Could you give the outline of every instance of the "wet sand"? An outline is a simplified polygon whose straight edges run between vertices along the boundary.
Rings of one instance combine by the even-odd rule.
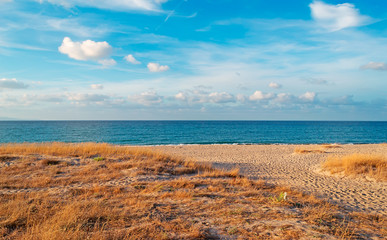
[[[345,207],[350,210],[387,215],[387,182],[376,182],[368,178],[356,178],[332,175],[319,171],[320,165],[330,155],[337,155],[339,156],[357,153],[387,155],[387,144],[367,144],[365,145],[342,145],[338,148],[333,148],[325,149],[320,145],[193,145],[171,146],[158,146],[153,148],[173,155],[196,159],[197,161],[211,163],[215,167],[226,169],[240,168],[241,173],[253,179],[262,179],[270,183],[284,185],[318,196]],[[326,153],[294,153],[294,149],[324,150]]]

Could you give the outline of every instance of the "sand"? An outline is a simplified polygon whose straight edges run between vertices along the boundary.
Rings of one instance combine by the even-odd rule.
[[[253,179],[262,179],[270,183],[288,186],[325,199],[333,203],[343,206],[349,210],[387,215],[387,182],[377,182],[372,179],[359,177],[355,178],[328,174],[319,170],[321,162],[325,161],[328,155],[346,155],[356,153],[374,154],[387,155],[387,144],[368,144],[366,145],[342,145],[338,148],[325,149],[320,145],[192,145],[170,146],[158,146],[152,148],[171,154],[195,159],[201,162],[211,163],[215,167],[225,169],[239,168],[242,174]],[[296,148],[315,150],[320,149],[325,151],[325,153],[307,153],[305,154],[293,153]]]

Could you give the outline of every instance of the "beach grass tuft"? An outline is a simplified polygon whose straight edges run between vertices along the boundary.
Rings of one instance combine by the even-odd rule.
[[[321,144],[322,148],[327,149],[337,148],[341,148],[341,146],[337,144],[322,144],[322,146]]]
[[[349,155],[340,157],[336,156],[329,156],[326,161],[322,165],[323,169],[330,171],[332,174],[341,173],[348,175],[362,175],[374,178],[375,179],[383,181],[387,181],[387,157],[382,155],[362,154],[353,154]]]
[[[301,154],[315,153],[322,154],[320,153],[325,153],[325,151],[320,149],[306,149],[296,148],[294,151],[294,153]]]

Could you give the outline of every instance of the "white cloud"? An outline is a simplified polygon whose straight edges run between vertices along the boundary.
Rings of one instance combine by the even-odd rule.
[[[138,103],[142,105],[148,106],[160,103],[162,102],[163,97],[158,95],[157,92],[153,91],[147,91],[140,94],[141,95],[130,96],[128,97],[129,99],[130,100]]]
[[[62,54],[66,54],[71,58],[78,60],[86,61],[90,60],[99,62],[105,66],[110,66],[115,64],[115,61],[112,59],[108,59],[112,51],[112,48],[106,41],[102,42],[96,42],[91,40],[87,40],[82,42],[73,42],[68,36],[63,39],[62,45],[58,49]]]
[[[196,90],[190,90],[183,92],[179,92],[179,93],[175,95],[175,99],[180,101],[189,103],[190,104],[197,104],[208,103],[209,101],[209,93]]]
[[[142,63],[137,60],[136,61],[135,57],[131,54],[128,55],[123,58],[128,62],[132,63],[133,64],[140,64]]]
[[[275,94],[271,93],[266,93],[266,94],[261,91],[255,91],[253,95],[249,96],[249,100],[252,101],[268,100],[274,98],[275,96]]]
[[[28,87],[27,85],[21,82],[20,82],[15,79],[9,79],[4,78],[0,79],[0,89],[4,88],[5,89],[23,89]]]
[[[365,65],[361,66],[361,69],[367,69],[378,70],[382,70],[386,71],[387,69],[387,64],[382,62],[371,62]]]
[[[307,92],[299,96],[299,100],[300,99],[303,101],[308,102],[312,102],[314,101],[316,97],[316,93],[314,92]]]
[[[161,65],[157,63],[148,63],[148,65],[147,66],[150,72],[162,72],[166,71],[170,69],[169,66],[165,65]]]
[[[14,1],[12,0],[0,0],[0,4]]]
[[[282,87],[283,86],[279,84],[274,82],[271,82],[269,85],[270,88],[278,89]]]
[[[180,101],[186,101],[187,100],[187,96],[182,92],[179,92],[179,93],[175,95],[175,99],[179,100]]]
[[[340,4],[335,5],[327,4],[321,1],[315,1],[309,5],[311,9],[312,16],[316,22],[325,28],[331,31],[337,31],[346,28],[350,27],[354,27],[364,25],[368,23],[370,19],[369,17],[361,15],[358,9],[357,10],[353,4],[346,3]]]
[[[174,98],[175,99],[182,102],[185,102],[191,105],[192,104],[201,104],[214,103],[221,104],[225,103],[236,102],[237,98],[232,94],[227,92],[207,92],[208,88],[204,86],[197,86],[192,89],[180,92],[175,95]]]
[[[91,83],[90,88],[96,90],[100,90],[104,88],[102,84],[92,84]]]
[[[99,60],[98,63],[102,64],[104,68],[108,68],[108,67],[116,65],[116,61],[113,59],[101,59],[103,60]]]
[[[102,9],[106,9],[118,11],[131,11],[135,10],[148,11],[160,11],[160,7],[162,3],[169,1],[167,0],[108,0],[110,1],[102,0],[65,0],[67,1],[61,0],[38,0],[41,2],[47,2],[69,8],[76,6],[91,7]]]
[[[67,99],[74,102],[102,102],[106,100],[110,99],[110,97],[106,95],[96,94],[74,93],[72,94],[68,94]]]
[[[208,95],[210,101],[216,103],[222,103],[235,102],[235,98],[232,94],[224,92],[218,93],[220,92],[213,92]]]
[[[292,94],[286,93],[279,93],[274,100],[274,102],[279,103],[286,104],[290,104],[294,102],[295,102],[295,98]]]

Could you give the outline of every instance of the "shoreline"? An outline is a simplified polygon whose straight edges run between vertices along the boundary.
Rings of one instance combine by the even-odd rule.
[[[144,145],[135,145],[125,144],[107,143],[109,144],[121,146],[132,147],[161,147],[166,146],[164,147],[183,146],[321,146],[328,145],[349,146],[374,145],[382,145],[387,144],[386,142],[382,142],[380,143],[270,143],[266,144],[262,143],[206,143],[200,144],[202,143],[174,144],[166,144]],[[75,144],[79,142],[73,142]],[[100,143],[104,143],[106,142],[102,142]],[[42,142],[45,143],[47,142]]]

